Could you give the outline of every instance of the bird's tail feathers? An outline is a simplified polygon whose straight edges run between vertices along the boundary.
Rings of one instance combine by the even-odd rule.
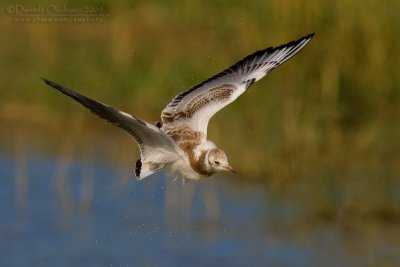
[[[142,162],[142,159],[138,159],[136,162],[135,171],[136,178],[139,180],[143,179],[157,172],[165,167],[167,165],[164,163],[157,163],[149,161],[145,162]]]

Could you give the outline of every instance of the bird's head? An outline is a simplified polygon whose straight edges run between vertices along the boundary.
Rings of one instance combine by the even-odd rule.
[[[213,148],[208,154],[208,162],[213,172],[226,171],[230,171],[236,173],[233,168],[229,165],[227,157],[224,151],[218,148]]]

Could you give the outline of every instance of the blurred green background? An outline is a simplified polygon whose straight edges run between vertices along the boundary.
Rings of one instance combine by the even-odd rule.
[[[400,1],[328,1],[195,1],[135,1],[128,3],[97,1],[41,1],[39,6],[99,6],[98,22],[17,22],[19,17],[9,6],[21,5],[35,7],[39,5],[36,1],[2,3],[0,64],[1,80],[0,103],[1,146],[3,151],[18,158],[25,151],[35,151],[49,155],[62,151],[84,159],[105,154],[104,163],[132,168],[138,149],[127,135],[91,115],[80,106],[43,84],[39,77],[48,78],[100,101],[121,109],[150,122],[158,121],[160,112],[175,95],[215,74],[256,50],[279,45],[314,32],[316,36],[300,53],[253,86],[250,91],[215,116],[209,125],[209,138],[226,151],[232,165],[242,174],[231,179],[255,181],[266,186],[274,193],[303,201],[304,205],[311,205],[312,214],[328,219],[340,217],[400,221],[400,123],[400,59]]]

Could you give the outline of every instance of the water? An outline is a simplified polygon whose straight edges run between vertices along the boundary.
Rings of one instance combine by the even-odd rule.
[[[0,160],[0,266],[7,266],[378,266],[398,266],[400,259],[398,243],[399,229],[396,225],[367,224],[344,226],[333,223],[298,220],[294,214],[302,214],[301,204],[273,196],[264,186],[233,182],[229,177],[217,177],[198,183],[188,183],[183,187],[179,181],[173,182],[161,174],[141,181],[126,178],[131,170],[116,170],[99,162],[71,162],[34,155],[28,156],[19,163],[3,155]]]

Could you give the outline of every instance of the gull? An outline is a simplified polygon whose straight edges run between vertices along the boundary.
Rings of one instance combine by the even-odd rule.
[[[250,86],[297,53],[313,38],[314,32],[300,39],[275,47],[271,47],[257,51],[239,61],[230,67],[195,86],[175,96],[161,113],[161,121],[154,125],[129,114],[80,94],[47,79],[42,78],[45,83],[77,101],[95,114],[129,133],[137,141],[140,152],[140,158],[136,161],[135,170],[136,179],[142,179],[166,168],[170,174],[184,179],[197,180],[207,177],[221,171],[228,171],[235,172],[229,164],[225,152],[211,141],[207,139],[207,128],[210,118],[218,111],[232,102],[242,94],[248,90]]]

